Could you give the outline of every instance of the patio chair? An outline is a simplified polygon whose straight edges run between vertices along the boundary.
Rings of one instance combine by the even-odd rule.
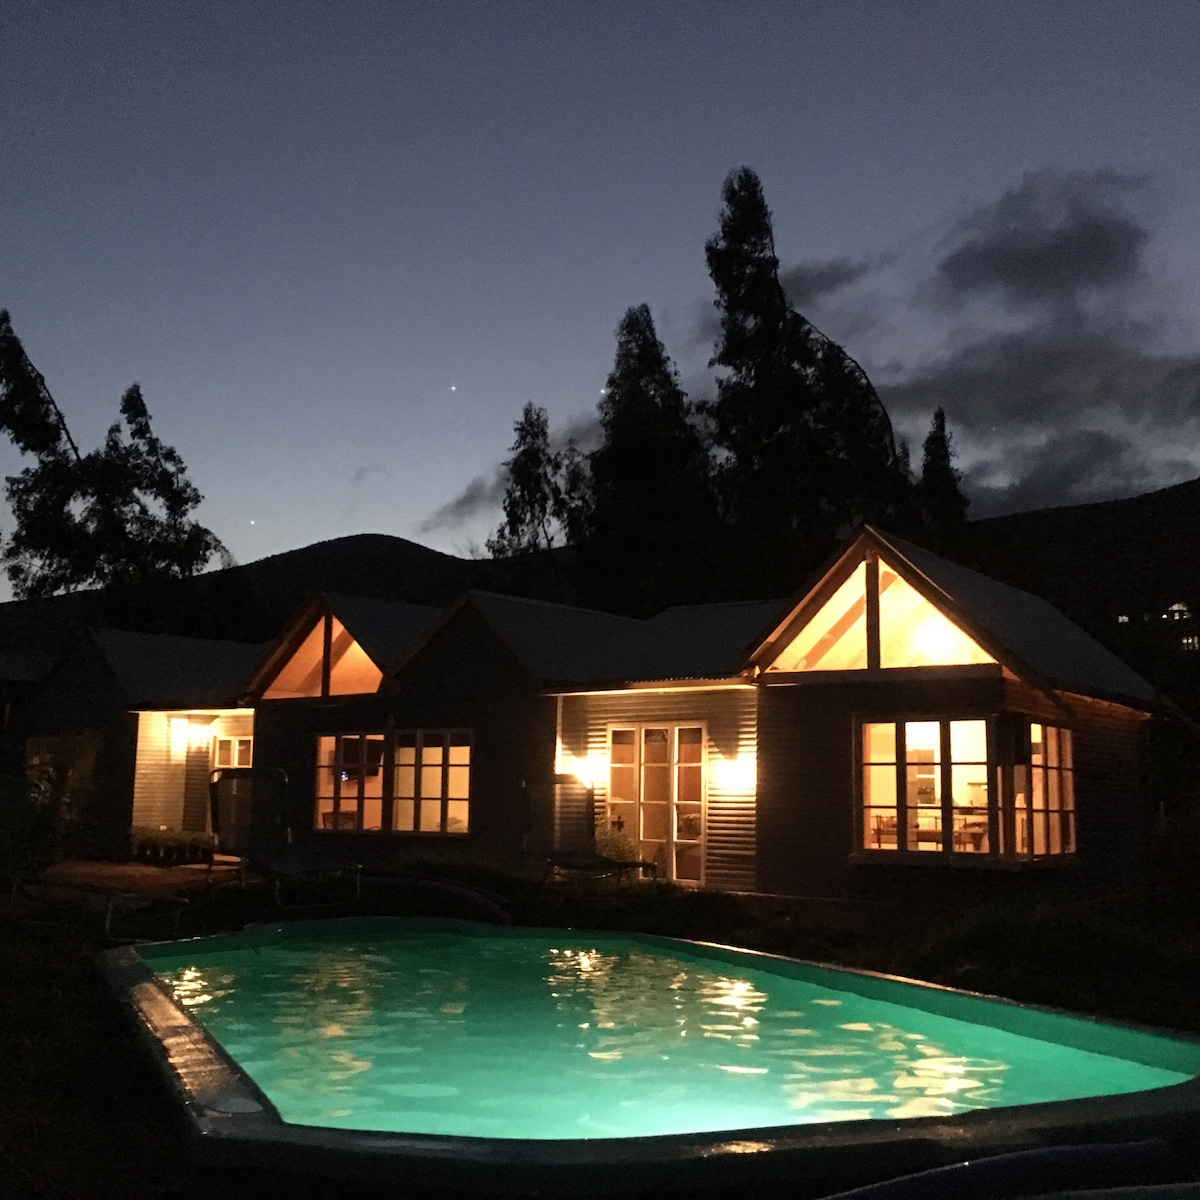
[[[242,767],[216,769],[211,773],[209,787],[213,853],[209,866],[235,865],[243,883],[249,870],[257,872],[270,881],[279,907],[315,907],[359,898],[361,891],[361,864],[342,855],[295,841],[286,817],[288,780],[284,771]],[[332,887],[334,896],[324,895]]]

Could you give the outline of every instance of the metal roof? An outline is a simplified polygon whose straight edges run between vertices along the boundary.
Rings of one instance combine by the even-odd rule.
[[[113,673],[129,706],[163,709],[209,708],[234,706],[252,671],[265,652],[262,645],[105,629],[92,631],[91,636]]]
[[[1131,700],[1141,705],[1155,704],[1158,696],[1155,688],[1101,644],[1045,600],[954,563],[902,539],[871,529],[870,533],[885,551],[890,548],[954,603],[972,623],[1048,683],[1067,690]]]
[[[332,614],[337,617],[376,665],[384,669],[398,662],[432,626],[444,612],[441,608],[383,599],[325,593],[324,598]]]
[[[554,683],[652,682],[729,677],[741,671],[754,639],[782,606],[783,601],[736,603],[670,608],[645,621],[581,608],[479,592],[468,593],[468,603],[477,609],[533,676]]]

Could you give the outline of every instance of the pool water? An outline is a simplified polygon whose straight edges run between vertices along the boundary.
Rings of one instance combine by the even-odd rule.
[[[142,951],[153,970],[264,1093],[286,1123],[365,1130],[519,1139],[622,1138],[825,1122],[951,1115],[968,1110],[1125,1093],[1183,1082],[1191,1074],[1080,1049],[837,989],[838,973],[809,968],[812,979],[786,977],[752,956],[721,958],[633,937],[541,931],[486,937],[447,930],[373,928],[279,938],[217,938]]]

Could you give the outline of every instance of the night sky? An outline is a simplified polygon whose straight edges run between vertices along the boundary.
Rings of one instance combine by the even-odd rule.
[[[723,177],[744,163],[762,175],[786,282],[797,307],[866,367],[916,458],[934,406],[945,406],[977,515],[1135,493],[1200,475],[1200,3],[1167,0],[972,2],[602,3],[68,3],[8,0],[0,8],[0,301],[83,445],[97,445],[129,383],[141,382],[158,434],[180,451],[206,500],[198,514],[242,561],[343,534],[383,531],[463,554],[498,523],[498,469],[525,401],[546,407],[555,431],[588,439],[624,309],[646,301],[691,396],[709,395],[714,313],[702,246],[715,231]],[[11,474],[20,459],[6,443],[0,471]]]

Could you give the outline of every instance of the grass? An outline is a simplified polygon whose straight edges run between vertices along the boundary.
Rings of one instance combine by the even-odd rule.
[[[805,958],[888,972],[1124,1020],[1200,1032],[1200,908],[1193,896],[1164,897],[1140,913],[1135,909],[988,909],[902,921],[896,913],[831,911],[799,901],[688,892],[665,885],[558,888],[497,876],[476,876],[470,881],[506,895],[517,923],[644,931],[740,945]],[[383,1196],[364,1187],[283,1174],[225,1173],[192,1165],[173,1105],[100,977],[96,961],[105,944],[102,909],[76,902],[61,908],[19,903],[0,918],[0,1053],[5,1085],[0,1091],[0,1192],[35,1198],[226,1200],[229,1196],[315,1198]],[[187,906],[182,935],[278,919],[265,890],[224,888]],[[383,885],[368,889],[358,911],[471,915],[460,899]],[[1185,1153],[1167,1168],[1170,1178],[1200,1179],[1200,1153]],[[143,914],[133,932],[150,937],[170,936],[170,928]]]

